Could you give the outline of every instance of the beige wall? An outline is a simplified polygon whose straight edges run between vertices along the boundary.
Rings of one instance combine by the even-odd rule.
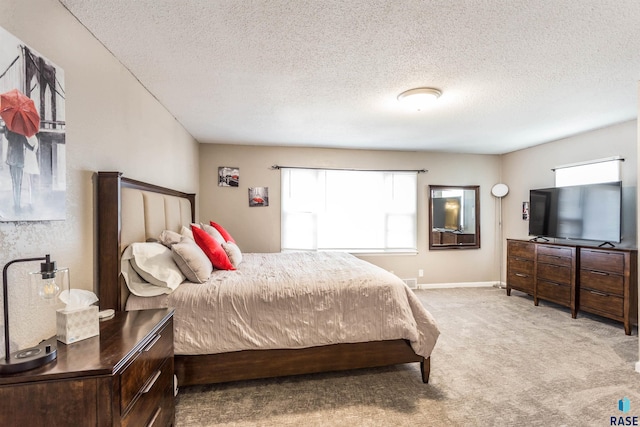
[[[280,250],[280,172],[271,169],[271,165],[368,169],[428,169],[427,173],[419,174],[418,187],[418,255],[386,255],[362,256],[362,258],[393,272],[402,278],[417,278],[421,284],[498,281],[498,259],[495,254],[496,246],[496,204],[490,193],[490,187],[499,180],[500,156],[411,152],[240,146],[218,144],[200,144],[200,217],[204,222],[212,219],[226,226],[245,252],[274,252]],[[428,196],[429,184],[446,185],[481,185],[481,250],[468,250],[428,251]],[[240,167],[240,188],[217,187],[217,170],[219,166]],[[270,206],[249,208],[248,203],[248,187],[269,187]],[[418,269],[424,269],[424,277],[418,279]]]
[[[66,221],[27,223],[0,223],[0,268],[11,259],[38,256],[50,253],[60,267],[69,267],[72,287],[90,289],[94,288],[94,215],[92,173],[98,170],[118,170],[133,178],[192,192],[198,191],[198,145],[182,127],[98,41],[56,0],[3,0],[0,4],[0,25],[35,50],[63,69],[65,74],[67,165],[67,200]],[[52,311],[30,309],[27,299],[25,273],[39,268],[38,263],[14,265],[9,269],[11,337],[22,349],[56,333]]]
[[[529,200],[529,190],[535,188],[553,187],[555,182],[552,168],[561,165],[621,155],[626,160],[621,163],[623,189],[623,241],[619,247],[636,247],[636,198],[637,176],[637,125],[635,120],[578,135],[557,141],[510,153],[503,156],[502,166],[504,182],[510,186],[510,191],[503,201],[504,238],[528,238],[528,222],[522,219],[522,202]]]

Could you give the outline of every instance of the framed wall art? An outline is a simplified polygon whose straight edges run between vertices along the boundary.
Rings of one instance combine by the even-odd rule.
[[[27,221],[64,220],[66,209],[66,155],[65,132],[65,94],[64,71],[48,59],[5,30],[0,27],[0,221]]]
[[[218,167],[218,186],[225,187],[239,187],[239,167]]]
[[[268,187],[251,187],[248,189],[249,193],[249,207],[269,206]]]

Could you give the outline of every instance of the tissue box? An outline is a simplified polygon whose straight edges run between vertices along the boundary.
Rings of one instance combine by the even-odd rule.
[[[57,339],[63,343],[68,344],[98,335],[99,329],[98,306],[94,306],[84,307],[79,309],[68,311],[62,309],[56,310]]]

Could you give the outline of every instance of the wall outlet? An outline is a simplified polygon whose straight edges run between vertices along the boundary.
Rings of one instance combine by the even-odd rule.
[[[424,271],[423,269],[419,269],[418,272],[418,276],[420,277],[424,277]]]

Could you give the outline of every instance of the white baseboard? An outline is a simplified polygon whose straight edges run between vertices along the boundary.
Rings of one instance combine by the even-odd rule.
[[[638,361],[637,363],[636,361],[635,368],[636,372],[639,372],[640,374],[640,361]]]
[[[499,283],[495,281],[491,281],[489,282],[471,282],[449,283],[427,284],[418,284],[416,289],[431,289],[450,288],[473,287],[491,287]]]

